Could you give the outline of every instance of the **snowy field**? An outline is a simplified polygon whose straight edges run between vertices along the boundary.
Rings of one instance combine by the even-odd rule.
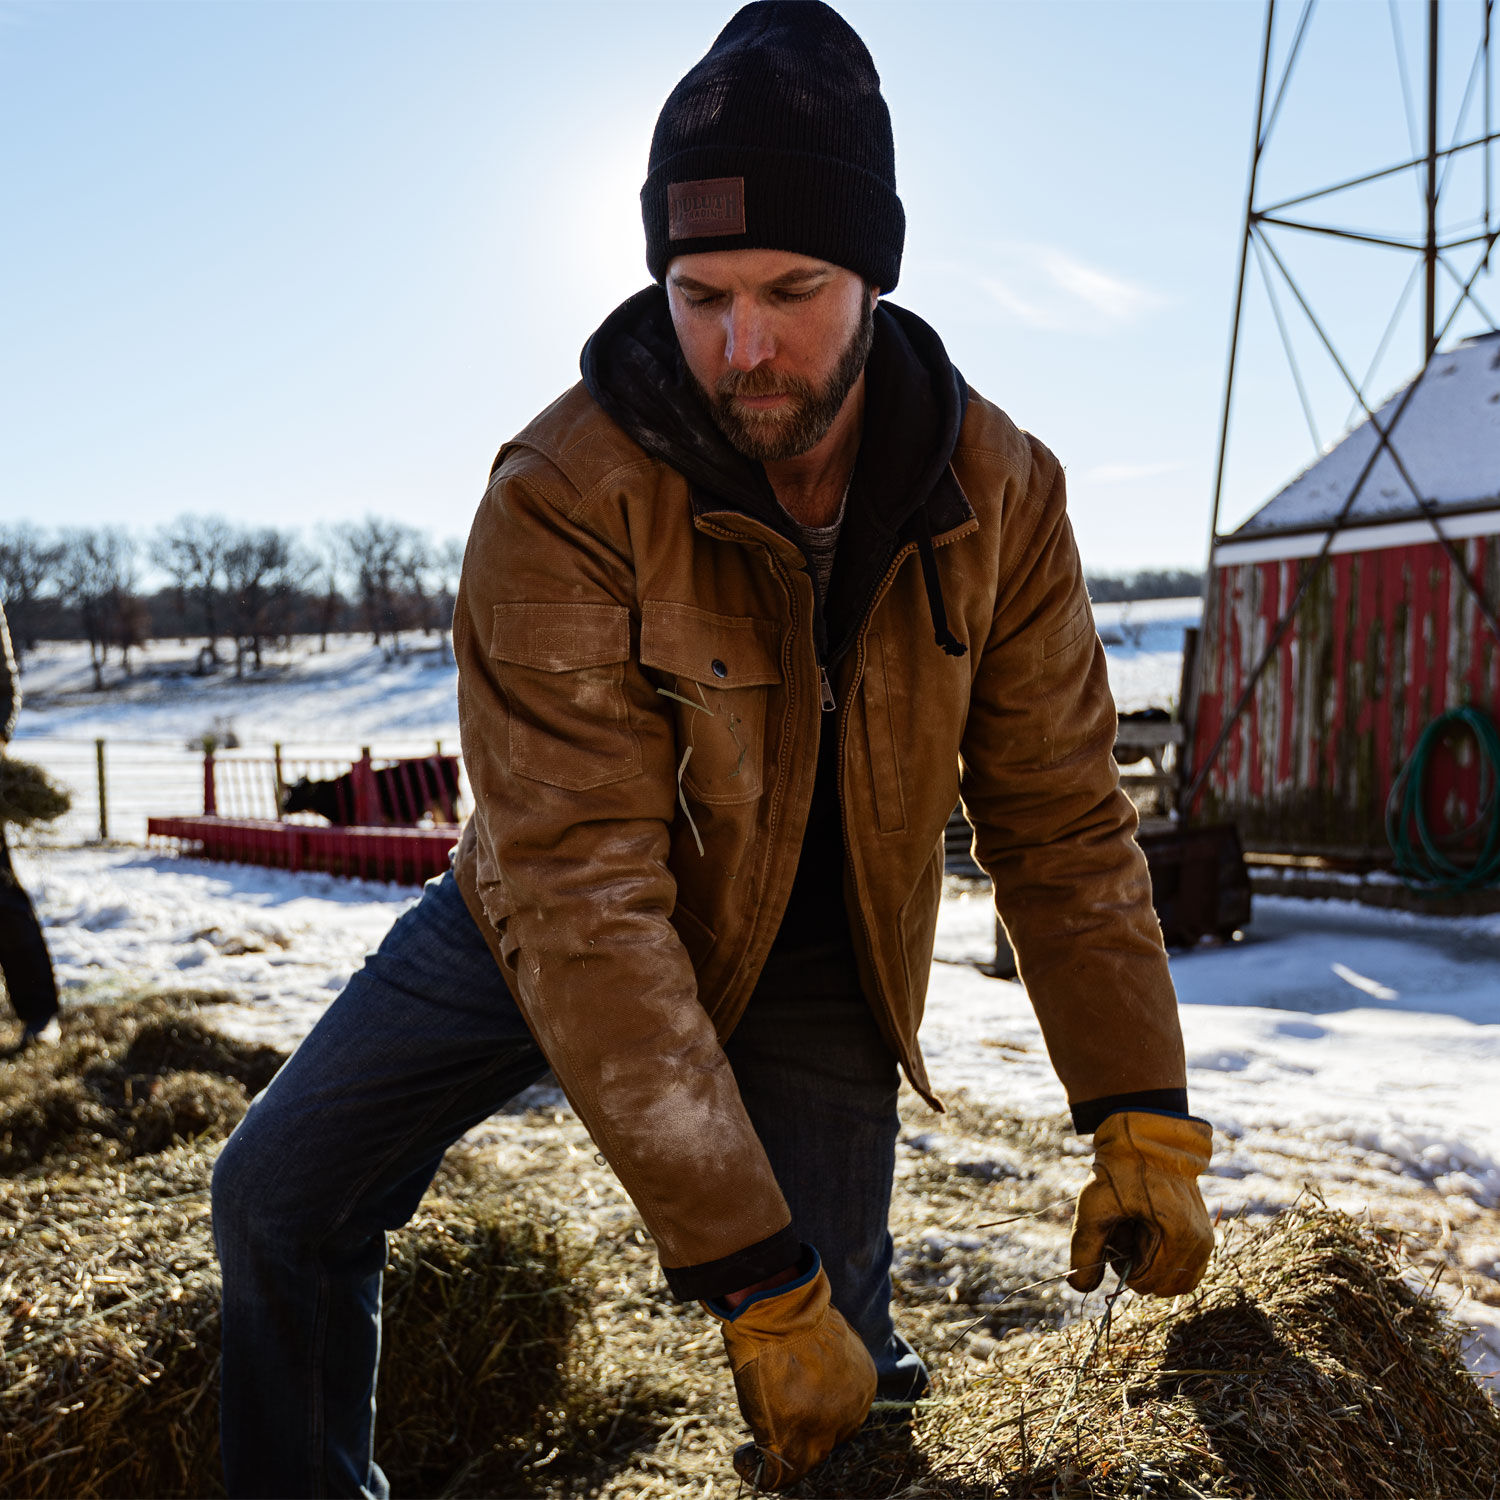
[[[1096,625],[1106,649],[1110,682],[1117,708],[1123,713],[1153,707],[1175,710],[1179,700],[1184,631],[1201,623],[1201,600],[1195,599],[1147,600],[1094,605]]]
[[[1273,1212],[1312,1186],[1330,1201],[1443,1246],[1454,1309],[1476,1329],[1472,1364],[1500,1371],[1500,917],[1451,921],[1330,903],[1261,897],[1243,941],[1173,957],[1188,1054],[1192,1107],[1216,1125],[1215,1163],[1205,1194],[1221,1214]],[[41,908],[61,980],[74,998],[162,983],[227,992],[234,1000],[218,1012],[236,1031],[287,1046],[303,1035],[415,891],[318,876],[178,861],[134,847],[79,847],[78,836],[35,843],[17,861]],[[15,752],[51,765],[87,795],[94,736],[138,757],[154,778],[111,794],[111,833],[128,836],[147,811],[193,810],[202,761],[185,746],[217,720],[232,720],[241,740],[331,754],[367,742],[380,754],[427,752],[438,739],[456,748],[451,671],[435,649],[391,662],[359,640],[341,640],[327,653],[278,662],[261,682],[177,676],[168,650],[122,692],[81,692],[88,670],[76,647],[36,656],[22,680],[29,696]],[[1060,1118],[1065,1107],[1023,990],[978,970],[993,954],[993,917],[988,895],[953,884],[943,907],[923,1041],[935,1085],[1024,1113]],[[1097,614],[1121,708],[1175,702],[1183,626],[1196,622],[1196,600],[1099,607]],[[76,776],[59,760],[68,745],[78,753]]]
[[[324,653],[315,638],[297,638],[291,651],[267,650],[262,673],[236,680],[232,663],[203,678],[192,671],[201,641],[158,640],[133,656],[133,676],[124,679],[117,655],[111,654],[104,693],[92,692],[86,650],[74,643],[43,643],[22,662],[26,710],[17,730],[21,736],[81,740],[158,741],[183,745],[220,723],[232,726],[243,744],[343,742],[369,736],[430,742],[433,736],[457,740],[454,667],[437,637],[412,634],[403,638],[404,651],[392,660],[366,636],[332,636]]]

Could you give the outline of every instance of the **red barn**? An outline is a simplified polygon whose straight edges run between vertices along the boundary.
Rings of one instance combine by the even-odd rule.
[[[1353,430],[1214,549],[1187,714],[1192,732],[1187,784],[1198,787],[1190,818],[1235,821],[1248,849],[1389,860],[1384,814],[1392,783],[1426,725],[1440,712],[1468,704],[1500,717],[1500,335],[1488,333],[1435,356],[1424,374]],[[1442,825],[1461,828],[1479,812],[1478,760],[1471,739],[1434,767],[1428,803]]]

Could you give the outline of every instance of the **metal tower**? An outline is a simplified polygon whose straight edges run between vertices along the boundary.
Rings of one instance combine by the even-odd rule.
[[[1327,528],[1319,551],[1308,564],[1241,693],[1182,796],[1181,811],[1188,818],[1211,771],[1292,625],[1302,601],[1328,564],[1330,553],[1381,453],[1388,454],[1498,639],[1500,622],[1469,574],[1426,498],[1410,478],[1399,452],[1399,422],[1439,346],[1468,308],[1492,331],[1498,325],[1475,291],[1500,237],[1500,208],[1492,200],[1491,152],[1500,135],[1494,128],[1491,43],[1493,0],[1425,0],[1425,86],[1419,102],[1408,75],[1398,0],[1358,7],[1370,25],[1391,25],[1412,150],[1407,159],[1346,175],[1322,187],[1270,202],[1261,190],[1262,170],[1320,0],[1304,0],[1288,45],[1277,65],[1277,2],[1267,0],[1255,121],[1215,471],[1205,605],[1211,606],[1221,515],[1251,263],[1255,262],[1287,361],[1288,371],[1317,448],[1322,447],[1306,380],[1290,329],[1286,302],[1333,366],[1353,401],[1351,412],[1370,421],[1378,437],[1368,463]],[[1289,238],[1308,236],[1345,246],[1351,254],[1374,247],[1411,256],[1412,267],[1367,371],[1361,380],[1282,250]],[[1377,419],[1371,385],[1418,284],[1423,294],[1418,374],[1383,426]],[[1336,195],[1403,177],[1415,180],[1414,212],[1408,225],[1384,233],[1336,221]],[[1460,28],[1474,40],[1465,86],[1445,140],[1440,127],[1445,27],[1458,37]],[[1451,183],[1456,167],[1479,157],[1481,187]]]

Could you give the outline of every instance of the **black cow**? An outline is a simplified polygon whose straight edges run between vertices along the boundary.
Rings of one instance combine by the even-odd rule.
[[[369,771],[370,793],[366,823],[377,826],[412,826],[430,812],[436,821],[450,824],[458,822],[457,806],[459,767],[458,757],[435,755],[394,761],[390,765]],[[313,781],[304,776],[285,790],[282,806],[283,813],[314,812],[334,825],[347,826],[357,823],[356,777],[362,772],[358,766],[331,780]]]

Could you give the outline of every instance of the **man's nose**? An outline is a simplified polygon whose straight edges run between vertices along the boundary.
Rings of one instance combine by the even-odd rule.
[[[725,361],[733,369],[749,372],[774,354],[774,344],[764,311],[748,300],[736,298],[729,308],[725,338]]]

